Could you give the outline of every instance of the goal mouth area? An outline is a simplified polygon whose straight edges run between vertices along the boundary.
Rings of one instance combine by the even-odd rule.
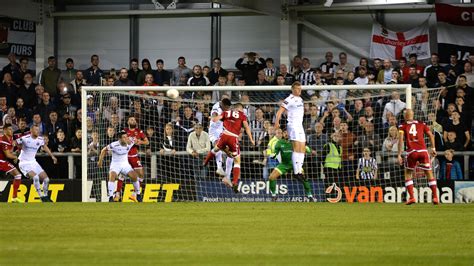
[[[83,86],[82,91],[82,110],[88,110],[87,95],[93,95],[93,107],[101,117],[108,113],[105,109],[112,97],[123,98],[118,102],[128,108],[126,114],[135,115],[132,102],[142,102],[143,106],[160,102],[171,103],[176,102],[183,106],[192,106],[193,112],[197,112],[197,105],[205,105],[208,110],[217,99],[203,99],[201,95],[194,97],[198,93],[209,95],[230,91],[234,95],[231,99],[233,103],[240,102],[243,95],[250,95],[250,100],[246,103],[264,111],[266,119],[271,126],[275,123],[266,113],[274,113],[283,99],[291,92],[291,86],[202,86],[198,87],[178,86],[168,86],[146,87],[141,86],[119,87],[97,87]],[[235,198],[229,194],[214,175],[215,165],[210,166],[207,170],[205,181],[193,177],[199,170],[189,163],[190,155],[184,147],[173,154],[166,151],[162,155],[159,149],[150,152],[141,149],[139,154],[146,171],[145,177],[147,185],[162,186],[168,184],[179,184],[183,191],[175,193],[172,201],[216,201]],[[425,105],[428,99],[429,105],[420,107],[427,117],[429,112],[435,111],[432,106],[435,98],[439,96],[439,89],[413,89],[408,84],[393,84],[389,85],[354,85],[302,86],[305,107],[322,106],[333,101],[345,103],[346,109],[350,114],[353,103],[357,100],[365,100],[365,92],[370,92],[370,101],[379,101],[385,104],[393,92],[397,92],[406,104],[404,108],[411,108],[411,103]],[[320,148],[311,149],[316,153],[306,155],[305,168],[313,183],[315,196],[321,200],[328,201],[326,195],[334,192],[326,192],[334,183],[342,192],[346,186],[350,189],[354,187],[366,186],[370,192],[371,187],[403,187],[402,169],[393,165],[394,154],[382,150],[382,143],[389,128],[377,129],[375,133],[382,139],[372,155],[379,164],[380,173],[377,180],[360,180],[352,179],[347,183],[329,182],[323,171],[320,175],[321,163],[314,160],[324,150]],[[108,164],[104,165],[104,171],[100,172],[90,161],[93,156],[86,154],[91,137],[90,132],[99,131],[100,148],[104,148],[103,136],[107,128],[108,120],[93,121],[92,130],[88,130],[87,123],[82,123],[83,134],[82,143],[82,166],[87,165],[82,171],[83,193],[83,200],[88,201],[92,198],[104,200],[102,196],[90,196],[94,193],[100,195],[104,190],[103,183],[107,178]],[[269,161],[269,157],[263,156],[261,146],[257,149],[242,148],[243,161],[242,166],[242,181],[238,191],[249,193],[237,197],[241,199],[256,192],[253,188],[260,188],[265,200],[269,199],[268,173],[263,175],[264,160]],[[174,127],[177,121],[163,121],[156,115],[148,115],[144,118],[145,126],[139,125],[145,132],[147,127],[155,127],[155,132],[162,134],[165,125],[171,122]],[[320,96],[322,92],[333,92],[336,96],[340,91],[356,92],[355,96],[339,98],[316,99],[307,91],[314,91],[314,95]],[[288,174],[286,178],[282,178],[288,191],[295,190],[301,195],[302,191],[297,181]],[[348,124],[358,138],[364,129],[357,127],[355,115],[351,121],[343,114],[342,122]],[[185,94],[183,98],[171,99],[165,96],[168,89],[175,89]],[[355,175],[355,168],[362,153],[357,152],[357,156],[352,158],[351,175]],[[82,121],[87,121],[89,111],[82,112]],[[313,132],[307,132],[307,145],[311,139]],[[347,167],[343,157],[343,174],[346,175]],[[382,116],[383,108],[374,111],[378,116]],[[424,187],[425,180],[420,178],[419,187]],[[248,147],[244,136],[241,147]],[[349,201],[344,195],[339,201]],[[170,178],[175,174],[179,174],[178,178]],[[164,176],[170,177],[166,181],[162,181]],[[262,136],[267,133],[259,129]],[[90,187],[91,180],[96,187]],[[343,113],[345,109],[341,108],[338,112]],[[178,116],[182,116],[184,112],[180,111]],[[332,132],[327,131],[329,139]],[[271,172],[274,165],[267,170]],[[426,92],[428,98],[423,98]],[[208,131],[206,125],[203,131]],[[280,97],[269,96],[274,94]],[[204,116],[200,119],[209,119]],[[258,197],[252,199],[259,201]],[[364,147],[358,146],[358,150]],[[192,195],[182,195],[187,193]]]

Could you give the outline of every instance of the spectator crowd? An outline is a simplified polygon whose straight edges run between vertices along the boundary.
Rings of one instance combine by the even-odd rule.
[[[0,91],[0,123],[12,123],[15,139],[28,133],[30,125],[38,125],[52,152],[81,152],[81,137],[87,136],[89,153],[92,159],[103,146],[115,140],[115,134],[127,126],[127,116],[134,116],[150,141],[141,151],[147,156],[154,153],[171,156],[180,151],[190,154],[185,160],[196,170],[189,173],[197,177],[207,176],[208,171],[198,163],[211,147],[207,131],[212,105],[224,97],[242,102],[257,146],[252,148],[246,137],[242,135],[242,150],[262,153],[247,163],[261,164],[267,172],[267,145],[275,136],[274,117],[280,101],[288,95],[290,91],[260,91],[213,90],[212,86],[289,85],[298,80],[303,85],[321,85],[411,84],[415,92],[412,103],[416,119],[426,122],[435,136],[438,151],[449,150],[446,158],[439,156],[442,172],[438,176],[446,179],[455,178],[462,174],[458,167],[464,167],[462,158],[456,156],[456,152],[472,150],[472,125],[474,74],[474,54],[465,60],[459,60],[456,54],[451,55],[449,64],[440,66],[438,54],[432,53],[429,65],[423,66],[414,54],[395,62],[385,59],[360,59],[357,65],[349,63],[347,53],[340,53],[336,60],[332,52],[327,52],[323,63],[315,67],[308,58],[295,56],[289,65],[275,65],[273,58],[263,58],[259,53],[247,52],[236,61],[234,70],[223,69],[220,58],[214,58],[211,66],[196,65],[189,69],[185,57],[179,57],[175,68],[167,70],[163,59],[157,59],[153,66],[149,59],[131,59],[128,67],[106,71],[100,68],[99,55],[91,55],[90,67],[84,70],[76,70],[73,59],[68,58],[60,69],[54,56],[47,58],[48,66],[36,75],[28,66],[28,58],[17,59],[13,53],[8,56],[9,64],[2,68]],[[308,163],[316,174],[325,166],[324,160],[331,151],[326,144],[334,144],[342,160],[335,170],[355,178],[377,178],[376,174],[361,172],[361,163],[372,158],[379,151],[388,160],[383,163],[394,168],[398,142],[398,126],[403,120],[403,111],[406,107],[406,97],[399,91],[369,90],[327,90],[322,87],[317,90],[304,90],[305,110],[304,126],[307,132],[307,144],[313,150]],[[178,99],[170,100],[160,91],[99,94],[94,92],[87,95],[87,110],[81,110],[81,87],[86,86],[209,86],[209,90],[183,91]],[[83,111],[87,112],[87,135],[81,131]],[[64,177],[67,162],[63,159],[60,163],[58,176]]]

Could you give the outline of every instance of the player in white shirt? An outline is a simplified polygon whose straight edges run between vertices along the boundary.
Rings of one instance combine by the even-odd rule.
[[[39,127],[36,125],[32,125],[29,136],[28,134],[16,140],[17,144],[21,147],[21,151],[19,157],[19,167],[21,172],[25,175],[33,179],[33,184],[42,202],[52,202],[48,194],[49,178],[46,173],[38,163],[35,158],[37,153],[38,149],[42,147],[45,152],[52,158],[54,164],[57,164],[57,159],[51,152],[47,145],[45,145],[43,137],[39,136]],[[41,191],[40,180],[43,185],[43,191]]]
[[[228,96],[224,94],[221,101],[214,104],[211,111],[211,118],[209,126],[209,137],[213,147],[216,145],[217,141],[224,130],[223,125],[223,121],[221,120],[213,121],[216,119],[211,119],[221,115],[226,110],[230,109],[231,102]],[[222,152],[220,149],[215,155],[217,169],[216,173],[221,176],[226,176],[230,178],[230,175],[232,170],[233,158],[231,157],[227,157],[226,162],[226,171],[223,170],[222,165]]]
[[[125,131],[121,131],[118,135],[118,141],[113,142],[108,145],[102,149],[99,158],[98,163],[98,167],[101,168],[102,166],[103,160],[108,151],[112,153],[112,159],[110,164],[108,180],[108,190],[109,202],[119,201],[120,195],[116,191],[116,185],[115,181],[120,174],[130,177],[132,181],[134,188],[134,193],[128,198],[135,202],[141,202],[140,188],[140,184],[138,178],[138,174],[134,171],[132,167],[128,161],[128,154],[130,150],[134,144],[130,139]]]
[[[289,138],[292,142],[293,149],[292,158],[293,168],[296,179],[304,179],[303,172],[303,166],[305,155],[306,140],[305,131],[303,126],[304,106],[303,100],[300,96],[302,91],[301,83],[297,81],[292,84],[291,88],[292,92],[282,103],[276,115],[274,128],[277,129],[280,127],[280,120],[283,112],[287,111],[287,129]]]

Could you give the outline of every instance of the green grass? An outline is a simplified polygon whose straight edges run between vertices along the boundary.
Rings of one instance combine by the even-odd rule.
[[[54,204],[26,204],[20,205],[0,204],[0,265],[26,265],[125,264],[130,265],[153,264],[253,264],[316,265],[416,265],[474,265],[474,205],[446,205],[434,206],[427,204],[408,206],[397,204],[252,203],[181,203],[159,204],[58,203]]]

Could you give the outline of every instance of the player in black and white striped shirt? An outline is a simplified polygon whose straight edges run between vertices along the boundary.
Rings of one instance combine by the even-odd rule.
[[[358,166],[356,174],[356,177],[359,181],[359,179],[368,180],[377,179],[377,172],[378,168],[377,164],[376,159],[371,157],[371,152],[369,148],[365,147],[363,150],[363,157],[358,159]]]

